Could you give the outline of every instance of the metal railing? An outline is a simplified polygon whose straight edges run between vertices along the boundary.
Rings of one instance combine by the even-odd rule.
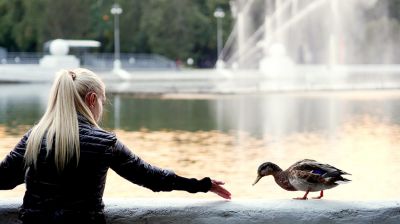
[[[0,63],[3,64],[39,64],[39,60],[46,54],[44,53],[24,52],[6,52],[8,53],[1,54],[0,57]]]
[[[120,53],[120,59],[122,68],[127,70],[144,69],[176,69],[177,67],[176,63],[168,58],[159,55],[153,54],[140,54],[124,53]],[[85,54],[78,56],[81,60],[81,64],[88,68],[92,68],[98,70],[108,70],[112,69],[114,60],[114,54],[110,53],[92,53],[90,54]]]
[[[163,56],[155,54],[144,54],[124,53],[120,53],[120,59],[122,68],[127,70],[148,69],[178,69],[175,61],[169,59]],[[101,71],[106,70],[111,70],[113,67],[114,57],[114,53],[83,53],[74,55],[80,60],[81,66]],[[20,52],[8,52],[6,53],[0,54],[0,64],[39,64],[40,59],[48,53]]]

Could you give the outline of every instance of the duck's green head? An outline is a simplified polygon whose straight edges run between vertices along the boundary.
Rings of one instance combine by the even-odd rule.
[[[269,162],[266,162],[262,164],[258,167],[257,176],[257,177],[254,183],[252,184],[255,185],[262,177],[272,175],[276,173],[277,172],[282,171],[282,169],[280,167],[273,163]]]

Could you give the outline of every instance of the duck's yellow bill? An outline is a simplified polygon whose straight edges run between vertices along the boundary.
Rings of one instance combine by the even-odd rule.
[[[262,177],[263,176],[257,176],[256,180],[255,181],[252,185],[254,186]]]

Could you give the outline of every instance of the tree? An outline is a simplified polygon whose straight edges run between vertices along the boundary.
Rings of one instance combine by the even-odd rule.
[[[217,6],[223,7],[227,13],[230,5],[228,0],[193,0],[189,1],[183,0],[119,0],[118,2],[124,10],[120,16],[121,52],[144,53],[152,53],[164,55],[172,59],[178,59],[183,61],[190,57],[201,66],[205,64],[211,67],[216,59],[216,20],[212,14]],[[20,0],[0,0],[0,46],[6,47],[8,51],[42,51],[44,43],[49,40],[58,38],[71,39],[93,39],[102,42],[99,52],[113,52],[113,17],[109,12],[114,1],[100,0],[95,1],[89,0],[32,0],[28,1]],[[225,39],[229,35],[231,27],[231,19],[228,12],[223,22]]]

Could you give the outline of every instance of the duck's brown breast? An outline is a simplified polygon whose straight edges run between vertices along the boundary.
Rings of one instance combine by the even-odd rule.
[[[290,184],[287,172],[283,171],[274,175],[275,182],[282,188],[288,191],[297,191],[297,189],[295,188]]]

